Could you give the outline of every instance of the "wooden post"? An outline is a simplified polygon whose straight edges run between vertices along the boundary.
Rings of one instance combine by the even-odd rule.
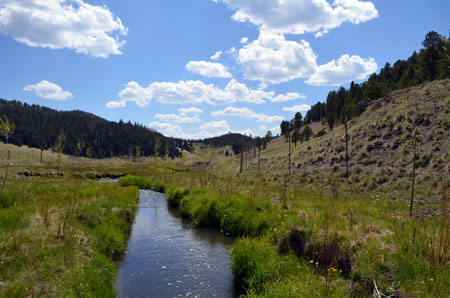
[[[291,133],[289,128],[288,132],[288,136],[289,150],[288,163],[289,161],[288,172],[288,179],[290,182],[291,170]]]
[[[345,115],[345,142],[346,154],[345,158],[346,162],[346,178],[348,184],[349,182],[349,175],[348,158],[349,160],[348,151],[348,139],[347,122],[347,118]]]
[[[244,152],[244,138],[242,135],[241,142],[241,156],[240,169],[240,173],[244,172],[243,171],[243,162],[244,154],[243,156]]]

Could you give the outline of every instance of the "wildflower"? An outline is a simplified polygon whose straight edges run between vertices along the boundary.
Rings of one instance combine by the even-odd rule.
[[[284,213],[284,217],[287,217],[289,215],[285,214]]]
[[[430,281],[434,281],[434,279],[432,278],[430,278]]]
[[[273,231],[276,232],[277,230],[277,228],[273,228]]]
[[[340,273],[342,273],[342,270],[339,270]]]
[[[389,287],[389,290],[392,291],[394,289],[391,287]]]
[[[395,219],[395,217],[396,216],[392,215],[392,219]]]
[[[296,265],[298,266],[296,267],[300,269],[300,265]]]
[[[438,234],[435,234],[435,238],[439,237],[438,236]]]
[[[276,215],[280,218],[281,218],[281,215],[280,214]]]
[[[310,259],[310,263],[313,263],[315,261],[311,260]]]
[[[281,223],[282,224],[284,224],[283,220]]]

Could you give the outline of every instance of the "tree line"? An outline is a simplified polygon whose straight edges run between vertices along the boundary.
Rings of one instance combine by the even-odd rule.
[[[391,91],[411,87],[426,82],[450,77],[450,38],[433,31],[429,31],[422,43],[423,47],[418,54],[415,50],[412,55],[406,60],[398,60],[392,65],[388,63],[382,68],[379,74],[373,73],[368,80],[360,84],[353,83],[352,81],[348,89],[342,87],[337,90],[329,92],[325,102],[319,102],[312,106],[305,116],[301,123],[295,123],[296,117],[290,121],[284,121],[280,124],[283,136],[286,131],[294,131],[296,127],[300,127],[315,122],[323,121],[332,130],[335,126],[359,116],[369,106],[370,102],[384,96]],[[290,123],[290,130],[287,126],[286,122]]]
[[[157,132],[139,124],[126,123],[122,121],[116,122],[108,121],[93,114],[81,111],[59,111],[37,105],[31,105],[17,101],[10,101],[0,98],[0,115],[6,116],[15,126],[15,131],[9,138],[8,142],[19,146],[24,145],[45,150],[50,149],[57,151],[61,149],[63,153],[78,156],[83,156],[97,158],[103,158],[117,156],[154,156],[157,149],[158,156],[168,156],[172,158],[182,155],[177,148],[190,149],[189,143],[180,139],[168,138]],[[64,144],[57,141],[64,135]]]

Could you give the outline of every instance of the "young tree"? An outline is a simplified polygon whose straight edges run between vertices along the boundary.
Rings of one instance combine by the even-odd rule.
[[[0,117],[0,133],[4,135],[6,143],[7,153],[7,165],[3,183],[2,187],[2,191],[4,190],[5,184],[7,179],[8,171],[10,164],[10,155],[8,147],[8,142],[9,136],[13,134],[14,133],[15,125],[14,123],[9,122],[9,119],[4,114],[4,118]]]
[[[308,126],[305,126],[303,130],[304,140],[308,142],[311,137],[313,133],[312,129]]]
[[[60,171],[61,170],[62,156],[66,140],[66,135],[62,132],[61,131],[57,138],[55,145],[55,148],[58,153],[58,171]]]
[[[299,140],[300,142],[300,132],[299,128],[295,128],[292,134],[292,143],[293,141],[295,148],[296,146],[296,144]]]
[[[409,215],[412,216],[413,207],[415,195],[415,189],[416,167],[416,161],[418,157],[420,149],[420,143],[422,142],[423,138],[419,128],[419,122],[423,115],[419,110],[417,95],[415,89],[415,111],[409,111],[406,113],[402,123],[403,129],[402,141],[403,147],[403,153],[405,158],[412,152],[412,163],[411,186],[411,196],[409,210]]]

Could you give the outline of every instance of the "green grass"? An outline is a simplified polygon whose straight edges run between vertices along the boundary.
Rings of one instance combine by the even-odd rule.
[[[1,201],[0,210],[0,297],[7,297],[114,297],[115,276],[117,271],[117,262],[125,250],[130,227],[135,214],[137,199],[137,189],[133,187],[129,188],[122,188],[117,185],[99,183],[84,179],[73,179],[61,178],[55,179],[37,178],[24,180],[19,179],[9,183],[5,191],[0,194]]]

